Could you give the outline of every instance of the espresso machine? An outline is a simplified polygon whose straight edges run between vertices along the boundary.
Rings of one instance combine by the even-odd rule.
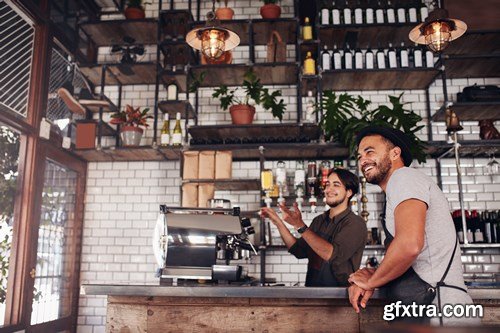
[[[160,284],[175,284],[180,280],[238,281],[240,279],[242,270],[241,266],[229,264],[230,260],[242,259],[242,253],[252,251],[257,254],[256,250],[249,240],[249,235],[255,233],[249,219],[240,217],[240,208],[236,207],[232,209],[212,208],[193,208],[169,207],[165,205],[160,205],[160,213],[155,228],[153,238],[153,248],[158,267],[157,274],[160,278]]]

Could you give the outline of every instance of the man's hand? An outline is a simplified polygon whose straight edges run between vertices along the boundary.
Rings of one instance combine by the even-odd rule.
[[[299,228],[305,225],[305,223],[303,222],[300,210],[298,207],[297,203],[294,203],[293,208],[293,210],[288,209],[284,203],[280,203],[279,206],[283,214],[283,220],[295,228]]]
[[[268,217],[275,226],[276,224],[276,226],[284,224],[276,212],[273,208],[266,207],[262,207],[261,210],[261,215],[265,217]]]
[[[360,304],[362,308],[366,308],[366,304],[373,294],[373,290],[365,290],[354,284],[353,284],[348,288],[349,298],[350,302],[357,314],[358,313],[360,312],[359,305],[357,304]]]
[[[375,273],[375,269],[371,268],[363,268],[350,275],[348,281],[355,284],[361,288],[368,291],[369,290],[373,290],[374,288],[370,285],[369,280],[374,273]]]

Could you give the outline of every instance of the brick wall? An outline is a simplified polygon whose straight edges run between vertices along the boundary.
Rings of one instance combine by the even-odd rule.
[[[154,275],[156,267],[152,249],[152,234],[158,213],[158,204],[180,205],[180,162],[103,162],[89,163],[82,254],[81,283],[136,284],[158,284],[158,279]],[[462,158],[465,209],[500,209],[500,193],[499,176],[492,177],[485,175],[486,158]],[[284,250],[276,249],[267,252],[266,267],[267,276],[287,285],[304,284],[307,261],[295,259]],[[78,332],[104,332],[106,308],[106,297],[81,295],[78,322]],[[469,277],[482,278],[482,274],[500,271],[500,255],[498,249],[466,249],[462,256],[465,271]],[[230,123],[229,112],[221,111],[217,102],[211,99],[212,89],[200,89],[200,125]],[[123,87],[123,104],[154,108],[154,85],[137,85]],[[441,165],[443,189],[450,203],[450,210],[459,208],[455,163],[453,159],[443,159]],[[254,210],[259,208],[259,192],[218,191],[215,196],[227,198],[245,210]],[[377,186],[367,185],[369,219],[368,227],[379,227],[377,219],[382,207],[382,195]],[[258,9],[262,3],[257,1],[231,1],[230,4],[236,12],[235,19],[260,17]],[[456,100],[456,93],[471,84],[500,84],[500,79],[479,79],[447,80],[449,99]],[[404,91],[403,101],[411,103],[409,107],[426,119],[426,96],[423,90]],[[283,121],[295,121],[297,105],[295,86],[274,86],[282,91],[288,109]],[[257,178],[259,174],[259,162],[233,162],[233,178]],[[398,95],[403,91],[357,91],[349,93],[359,94],[372,101],[375,107],[381,103],[388,103],[388,95]],[[440,107],[443,101],[442,82],[438,80],[429,88],[432,113]],[[461,133],[464,139],[479,139],[477,122],[466,122]],[[249,273],[258,277],[260,269],[260,257],[242,261]],[[436,179],[436,162],[430,158],[425,164],[419,165],[415,161],[414,166]],[[446,140],[446,134],[444,122],[432,125],[433,140]],[[255,123],[276,123],[270,114],[257,108]],[[248,47],[238,47],[234,53],[236,63],[244,63],[248,57]],[[293,16],[292,0],[281,1],[284,18]],[[367,249],[362,262],[372,255],[382,260],[383,253],[382,249]],[[157,16],[157,0],[146,7],[148,18]],[[142,144],[151,144],[153,136],[152,125],[146,132]],[[106,93],[113,99],[117,98],[117,87],[106,87]],[[265,58],[265,48],[258,47],[256,56],[259,63]],[[102,48],[100,60],[111,60],[109,49]],[[277,230],[272,228],[272,240],[276,245],[280,241]],[[290,177],[295,167],[295,161],[286,161]],[[155,54],[155,47],[148,47],[145,61]],[[418,135],[426,141],[428,128],[424,128]],[[304,217],[309,222],[316,214],[305,213]],[[295,50],[289,48],[288,57],[293,60]],[[276,167],[275,163],[266,162],[265,168]],[[166,92],[160,89],[160,99],[166,98]],[[188,8],[186,3],[181,3],[176,9]],[[204,7],[202,17],[207,12]],[[202,2],[205,7],[209,2]]]

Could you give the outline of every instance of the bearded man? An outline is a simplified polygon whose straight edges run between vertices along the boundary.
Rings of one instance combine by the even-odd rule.
[[[404,293],[407,302],[434,304],[441,308],[447,304],[471,304],[473,299],[468,295],[463,279],[460,250],[446,197],[432,179],[420,171],[409,167],[412,162],[412,156],[410,151],[411,141],[403,132],[392,128],[369,126],[357,135],[359,167],[369,183],[378,185],[386,195],[382,225],[386,234],[386,254],[378,269],[362,269],[351,275],[349,280],[352,284],[349,290],[350,303],[359,314],[359,304],[364,309],[375,288],[386,286],[388,295],[399,295],[400,301]],[[443,319],[446,325],[478,323],[479,318],[441,318],[425,315],[420,318],[403,318],[403,321],[437,324]],[[415,286],[425,286],[423,295]],[[392,302],[398,301],[397,297],[390,297]]]
[[[305,286],[312,286],[330,287],[339,286],[349,286],[348,277],[359,268],[366,241],[367,233],[366,224],[362,218],[352,212],[350,208],[350,199],[359,192],[359,180],[357,176],[345,169],[333,169],[328,176],[328,181],[324,190],[326,202],[331,209],[313,219],[309,228],[304,222],[296,203],[293,210],[288,209],[284,204],[279,205],[284,216],[282,220],[272,208],[261,208],[262,215],[269,217],[271,221],[278,229],[280,234],[290,253],[299,258],[309,258]],[[283,220],[294,227],[301,235],[300,239],[295,238],[288,229]]]

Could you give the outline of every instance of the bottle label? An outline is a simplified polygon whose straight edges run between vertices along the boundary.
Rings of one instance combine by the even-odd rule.
[[[389,51],[388,54],[389,64],[389,68],[396,68],[397,66],[396,54],[395,51]]]
[[[324,52],[322,56],[322,64],[323,70],[330,70],[331,68],[331,57],[329,53],[328,52]]]
[[[341,60],[341,56],[339,52],[335,53],[333,57],[334,61],[333,63],[334,65],[334,69],[342,69]]]
[[[414,66],[417,67],[421,67],[423,66],[422,59],[422,51],[420,50],[415,50],[414,53]]]
[[[343,13],[344,15],[344,24],[352,24],[351,11],[351,9],[349,8],[345,8]]]
[[[367,69],[373,69],[374,67],[374,56],[372,52],[367,52],[366,55],[366,65],[365,65]]]
[[[379,69],[384,69],[386,68],[385,61],[385,54],[382,52],[378,52],[377,55],[377,65]]]
[[[321,24],[326,25],[328,25],[330,23],[329,20],[329,10],[326,8],[325,8],[321,10]]]
[[[408,51],[406,50],[402,50],[400,54],[401,66],[402,67],[407,67],[409,66],[408,55]]]
[[[366,11],[366,23],[369,24],[373,24],[374,22],[374,12],[372,8],[367,8]]]
[[[395,20],[395,13],[393,8],[389,8],[388,10],[387,8],[387,19],[388,23],[393,23],[397,22]]]
[[[181,145],[182,143],[182,133],[173,133],[172,138],[172,144],[175,145]]]
[[[340,23],[340,11],[337,9],[333,9],[332,12],[332,24],[337,25],[341,24]]]
[[[361,24],[363,23],[363,19],[362,10],[361,8],[358,8],[354,10],[355,22],[357,24]]]
[[[401,23],[405,23],[406,21],[406,15],[405,10],[404,8],[400,8],[397,10],[398,18],[398,22]]]
[[[170,135],[168,134],[161,134],[160,140],[160,144],[164,146],[166,146],[170,144]]]
[[[417,12],[416,8],[410,8],[408,13],[409,17],[409,21],[412,23],[416,23],[417,21]]]
[[[358,69],[362,69],[363,67],[363,56],[361,52],[357,52],[355,55],[355,68]]]
[[[384,13],[383,9],[377,9],[376,12],[376,23],[381,24],[385,23],[384,22]]]

